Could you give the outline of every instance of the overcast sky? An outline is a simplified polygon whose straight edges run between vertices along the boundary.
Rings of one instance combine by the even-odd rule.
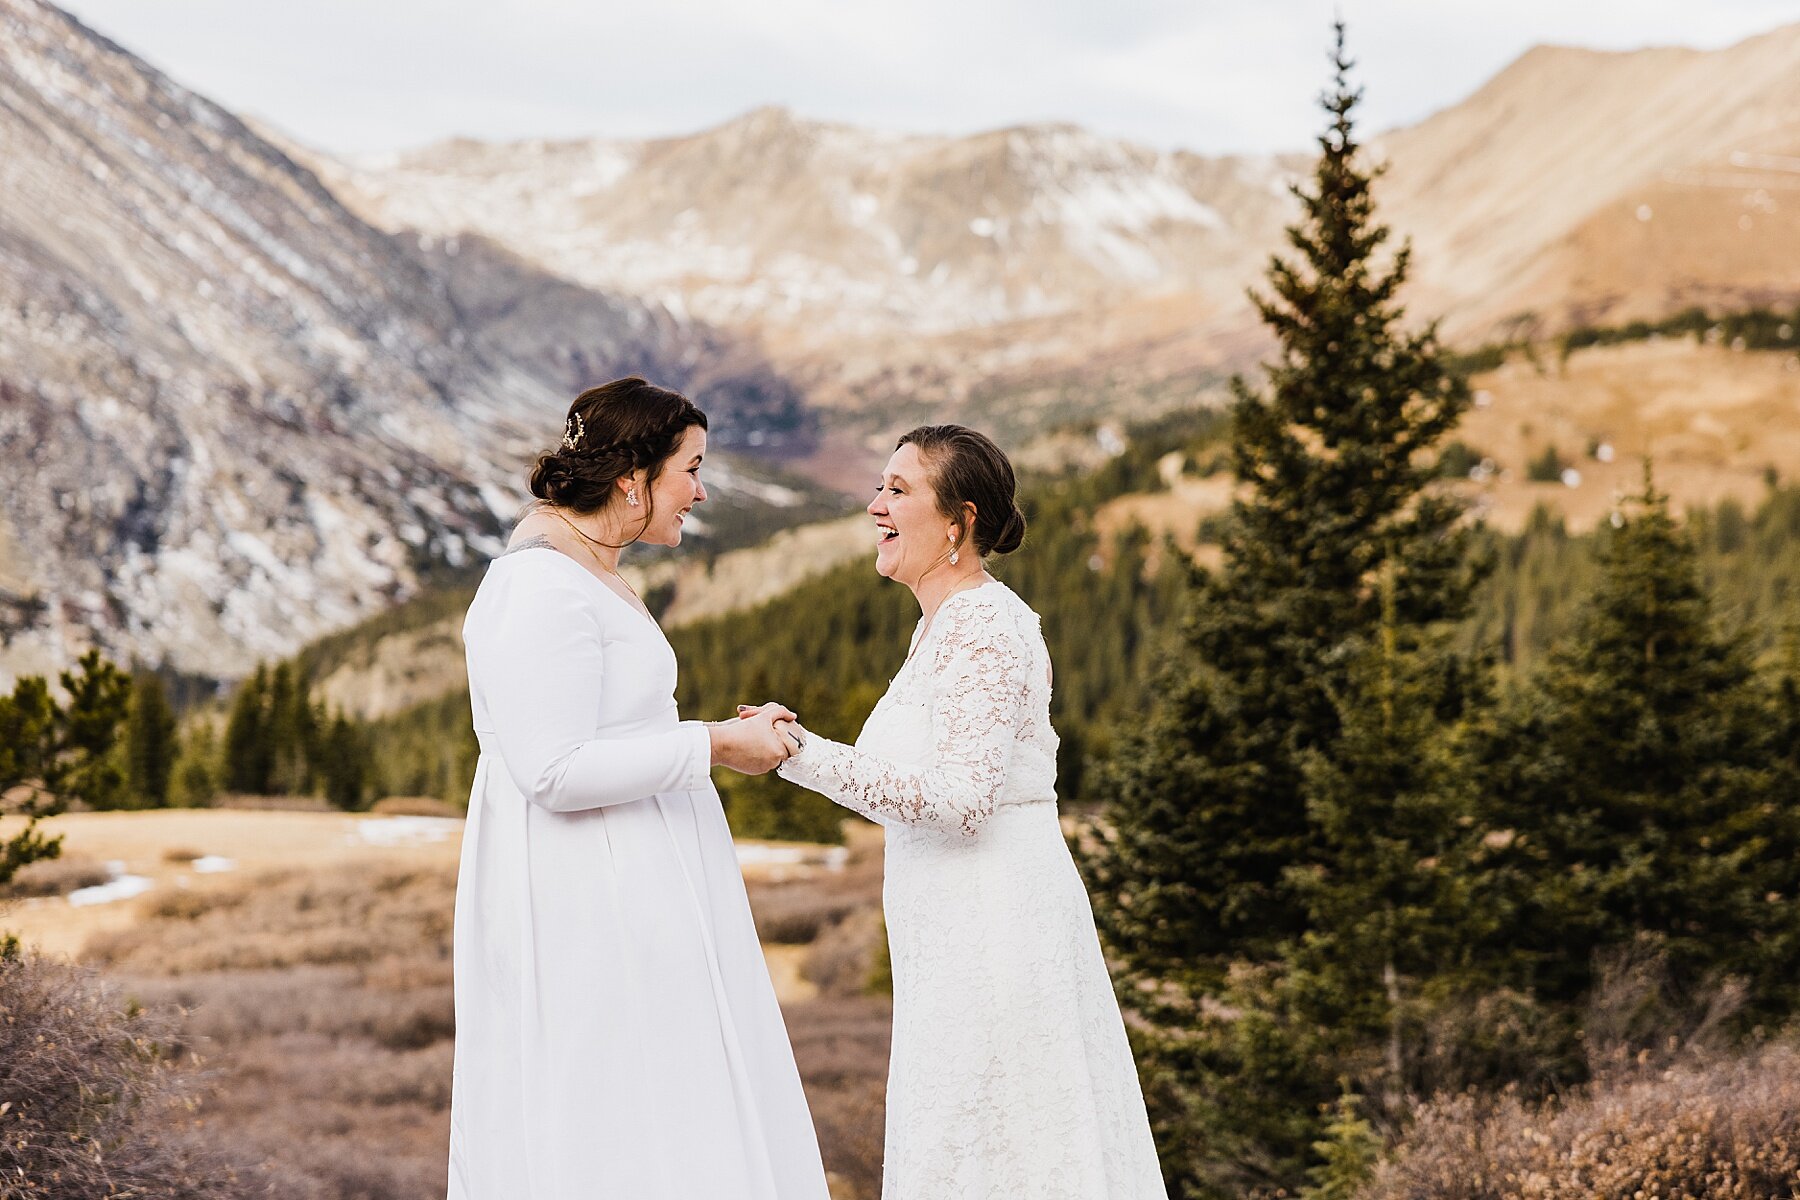
[[[1366,96],[1365,129],[1410,123],[1464,97],[1530,45],[1545,42],[1611,49],[1674,44],[1714,49],[1800,18],[1800,0],[1133,0],[322,0],[272,4],[243,0],[75,0],[67,6],[81,19],[208,97],[321,148],[354,151],[407,147],[454,135],[496,138],[659,135],[704,129],[761,104],[783,104],[806,116],[899,131],[959,133],[1028,121],[1071,121],[1110,135],[1208,152],[1304,149],[1321,121],[1312,101],[1327,78],[1326,53],[1333,10],[1344,11]]]

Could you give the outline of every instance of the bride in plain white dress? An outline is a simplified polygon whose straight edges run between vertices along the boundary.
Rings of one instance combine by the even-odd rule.
[[[909,655],[851,747],[795,729],[802,746],[778,768],[782,775],[886,826],[884,903],[891,949],[894,1007],[883,1184],[884,1200],[1167,1200],[1140,1086],[1083,887],[1063,837],[1054,791],[1057,738],[1049,723],[1052,671],[1035,612],[983,568],[986,555],[1016,549],[1024,532],[1011,466],[991,440],[958,425],[916,429],[900,441],[869,510],[879,528],[876,570],[912,588],[924,612]]]
[[[705,417],[683,397],[632,378],[587,391],[572,406],[562,448],[540,459],[531,490],[548,502],[522,520],[509,550],[490,564],[464,623],[473,720],[481,748],[458,877],[454,940],[456,1034],[449,1200],[828,1200],[816,1138],[709,766],[766,772],[792,747],[774,727],[778,706],[740,722],[681,722],[673,699],[677,661],[657,625],[616,571],[620,546],[634,539],[675,546],[688,511],[706,498],[698,473],[705,446]]]

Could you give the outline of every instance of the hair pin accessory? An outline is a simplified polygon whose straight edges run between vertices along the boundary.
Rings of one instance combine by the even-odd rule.
[[[579,413],[572,413],[565,425],[565,432],[561,442],[564,448],[570,450],[578,450],[581,441],[585,434],[585,426]]]

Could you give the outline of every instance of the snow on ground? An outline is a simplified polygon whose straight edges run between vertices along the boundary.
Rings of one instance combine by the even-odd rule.
[[[134,897],[142,894],[154,886],[154,881],[147,877],[125,873],[124,862],[115,860],[106,864],[112,876],[108,883],[78,889],[68,894],[67,900],[71,906],[80,907],[109,903]]]
[[[346,834],[346,842],[385,847],[406,847],[442,842],[460,833],[464,822],[457,818],[410,816],[393,816],[355,820],[353,832]]]

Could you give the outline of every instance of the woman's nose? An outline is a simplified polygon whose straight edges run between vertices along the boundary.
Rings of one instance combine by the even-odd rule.
[[[694,502],[697,504],[705,501],[708,496],[704,483],[697,482],[697,491]]]

